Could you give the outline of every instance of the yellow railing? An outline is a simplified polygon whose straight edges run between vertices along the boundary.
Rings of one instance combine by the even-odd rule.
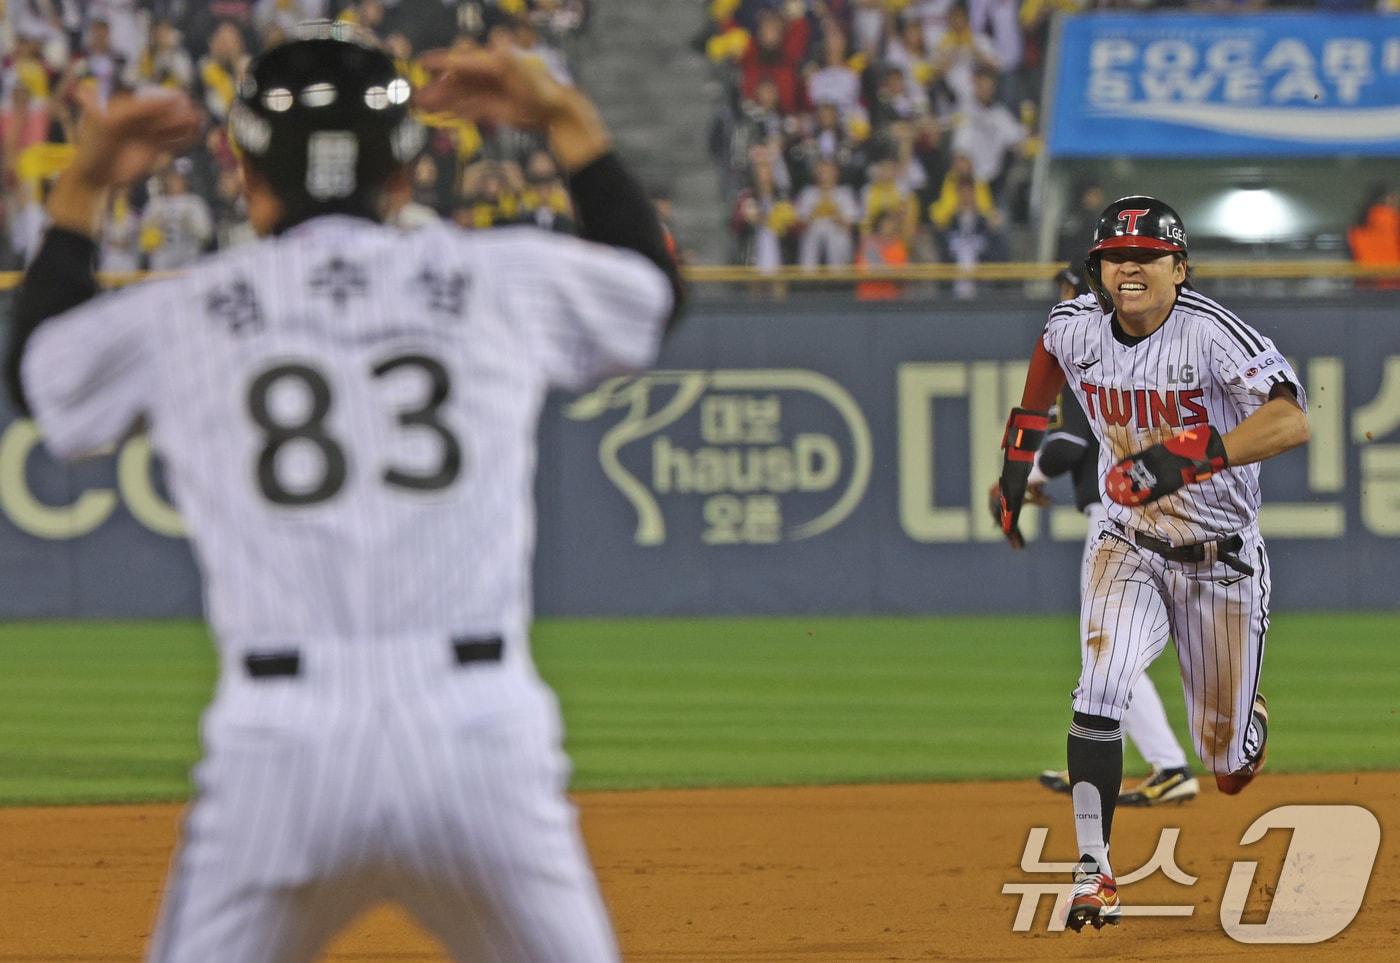
[[[1058,262],[1005,262],[979,265],[970,269],[943,263],[909,265],[896,268],[852,267],[807,269],[796,267],[784,267],[770,272],[746,266],[693,265],[683,269],[686,279],[694,284],[762,282],[817,283],[852,283],[871,279],[908,282],[970,280],[1014,282],[1047,281],[1064,265]],[[1283,261],[1229,260],[1207,260],[1192,266],[1193,273],[1200,278],[1279,279],[1400,278],[1400,265],[1366,265],[1345,261],[1305,260]],[[100,275],[104,286],[119,286],[159,275],[139,272]],[[16,287],[21,277],[20,272],[0,272],[0,291]]]
[[[857,282],[862,280],[947,281],[966,279],[989,281],[1047,281],[1065,265],[1059,262],[1008,262],[985,264],[969,269],[946,263],[909,265],[897,268],[859,268],[855,267],[806,269],[791,266],[767,272],[744,266],[690,266],[685,271],[687,279],[696,283],[726,283],[760,281],[805,282]],[[1400,278],[1400,265],[1362,265],[1347,261],[1277,261],[1221,260],[1192,265],[1193,275],[1204,278],[1306,279],[1311,278]]]

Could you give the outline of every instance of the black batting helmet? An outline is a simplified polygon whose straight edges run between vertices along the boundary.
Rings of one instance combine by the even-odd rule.
[[[1130,249],[1176,254],[1185,259],[1188,254],[1187,235],[1182,220],[1175,210],[1161,200],[1146,195],[1134,195],[1118,199],[1103,210],[1096,224],[1091,247],[1084,264],[1090,288],[1106,313],[1112,309],[1112,303],[1101,284],[1100,257],[1103,251]]]
[[[1072,263],[1066,266],[1056,273],[1053,280],[1055,284],[1066,284],[1072,287],[1078,296],[1089,292],[1083,273],[1077,266]]]
[[[410,112],[411,85],[371,35],[350,23],[312,20],[297,27],[294,39],[263,52],[248,65],[229,115],[229,133],[236,148],[267,182],[285,209],[278,231],[319,214],[344,213],[381,219],[380,198],[387,179],[419,153],[427,136]]]

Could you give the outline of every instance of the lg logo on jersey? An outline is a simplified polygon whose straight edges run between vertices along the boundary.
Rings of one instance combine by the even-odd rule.
[[[1167,368],[1167,380],[1169,384],[1176,384],[1189,385],[1195,383],[1196,378],[1193,364],[1181,365],[1179,371],[1176,365],[1168,363]]]
[[[1381,841],[1380,823],[1368,809],[1353,805],[1287,805],[1270,810],[1253,821],[1240,838],[1241,847],[1258,843],[1273,829],[1293,831],[1275,881],[1259,878],[1259,861],[1239,859],[1232,863],[1219,906],[1220,925],[1229,939],[1248,944],[1314,944],[1338,936],[1354,921],[1362,906]],[[1180,886],[1194,886],[1199,880],[1180,869],[1175,855],[1181,829],[1163,828],[1155,852],[1140,868],[1116,875],[1124,900],[1122,916],[1192,917],[1197,905],[1133,905],[1130,885],[1159,873]],[[1064,905],[1073,886],[1072,882],[1006,882],[1001,893],[1021,897],[1012,932],[1029,932],[1041,897],[1053,895],[1058,901],[1046,928],[1051,931],[1064,930]],[[1041,859],[1049,829],[1035,826],[1029,832],[1019,865],[1026,874],[1055,874],[1062,879],[1074,870],[1074,863],[1047,863]],[[1272,896],[1264,920],[1244,922],[1251,889]]]

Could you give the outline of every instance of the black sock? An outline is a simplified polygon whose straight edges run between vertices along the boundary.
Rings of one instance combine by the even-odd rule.
[[[1119,722],[1105,717],[1075,712],[1067,741],[1067,757],[1071,791],[1075,801],[1076,832],[1082,854],[1092,855],[1100,864],[1102,869],[1107,870],[1107,852],[1115,806],[1122,779],[1123,756],[1121,728]],[[1076,789],[1080,783],[1086,783],[1097,792],[1088,794]],[[1102,847],[1095,845],[1095,824],[1101,833]]]

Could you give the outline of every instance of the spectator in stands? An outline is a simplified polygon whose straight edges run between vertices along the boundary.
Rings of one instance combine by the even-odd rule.
[[[141,221],[139,214],[133,207],[130,189],[113,191],[109,201],[108,213],[102,228],[98,266],[101,271],[112,273],[127,273],[139,271],[142,266],[140,243]]]
[[[999,73],[1000,64],[988,37],[972,31],[966,7],[960,3],[948,8],[948,27],[935,49],[935,67],[944,85],[951,94],[954,109],[964,109],[974,102],[974,72],[979,65]]]
[[[302,21],[327,18],[330,12],[330,0],[257,0],[252,12],[252,22],[259,34],[264,34],[269,28],[275,28],[284,35],[288,34]]]
[[[142,219],[142,248],[148,255],[150,269],[155,270],[171,270],[185,266],[196,260],[214,235],[212,216],[209,205],[204,198],[190,192],[188,183],[189,161],[183,158],[172,163],[159,177],[159,191],[147,202]]]
[[[852,231],[860,216],[860,208],[855,194],[850,187],[840,184],[840,169],[834,160],[824,159],[816,162],[815,183],[806,186],[797,197],[796,210],[802,230],[799,252],[799,263],[805,268],[814,268],[819,264],[838,266],[851,264],[853,254]]]
[[[898,66],[890,65],[883,68],[874,101],[870,110],[870,121],[875,129],[885,128],[892,124],[912,121],[928,113],[929,106],[927,97],[920,88],[909,88],[905,71]]]
[[[663,232],[665,245],[669,255],[676,264],[683,265],[690,260],[686,252],[681,249],[675,227],[675,214],[673,198],[669,188],[657,187],[652,190],[651,195]]]
[[[790,249],[797,225],[796,212],[786,193],[777,183],[774,154],[768,149],[756,149],[751,159],[749,184],[737,197],[731,219],[731,228],[737,243],[737,263],[752,265],[763,271],[773,271],[792,260]]]
[[[510,31],[512,40],[519,54],[536,60],[543,64],[554,78],[563,84],[572,86],[573,82],[563,52],[550,44],[540,33],[534,21],[527,16],[522,15],[515,18]]]
[[[930,115],[921,118],[914,123],[910,149],[912,158],[919,163],[923,171],[924,187],[919,190],[920,200],[919,207],[923,209],[933,202],[942,188],[952,162],[948,144],[941,121]]]
[[[994,68],[982,64],[976,69],[974,77],[974,95],[955,119],[956,127],[952,143],[953,151],[971,158],[974,179],[990,185],[994,194],[998,192],[1010,152],[1019,148],[1027,141],[1028,131],[997,96],[999,74]]]
[[[384,28],[386,12],[384,3],[380,0],[351,0],[338,15],[338,19],[355,23],[368,30],[377,34]]]
[[[991,218],[996,209],[991,190],[987,184],[976,180],[971,159],[965,154],[954,154],[950,168],[941,183],[938,196],[929,207],[929,221],[937,232],[948,229],[962,204],[961,190],[965,183],[971,182],[976,211],[986,218]]]
[[[985,214],[978,201],[976,184],[971,178],[962,177],[956,187],[957,207],[949,223],[936,234],[942,259],[965,269],[975,268],[980,263],[1006,260],[1006,244],[1000,229],[1002,221],[999,212],[994,209]],[[976,296],[976,284],[972,279],[964,278],[954,282],[954,296],[965,299]]]
[[[203,91],[203,104],[217,123],[223,123],[235,98],[235,83],[248,59],[245,49],[242,32],[233,22],[225,21],[215,29],[210,39],[208,54],[199,61],[198,75]]]
[[[553,157],[546,149],[537,149],[528,156],[524,168],[525,183],[520,198],[522,220],[546,230],[572,234],[574,228],[574,215],[571,200]]]
[[[868,136],[869,126],[864,118],[855,118],[850,123],[844,122],[835,104],[823,104],[816,108],[813,128],[804,140],[803,154],[812,170],[817,159],[831,159],[840,166],[843,182],[857,186],[863,182],[867,160],[863,137],[857,138],[853,130]]]
[[[582,31],[587,24],[590,10],[587,0],[533,0],[529,14],[531,19],[544,37],[556,45],[566,38]],[[440,2],[440,0],[423,0],[423,2]]]
[[[47,116],[52,87],[52,73],[44,58],[43,49],[45,34],[42,30],[30,27],[16,36],[14,48],[4,59],[0,75],[0,95],[9,100],[17,88],[23,87],[30,96],[26,108],[43,111]]]
[[[780,147],[784,129],[784,117],[780,105],[780,96],[777,84],[771,77],[765,77],[756,84],[753,99],[746,98],[741,101],[739,114],[734,124],[729,143],[729,163],[733,171],[740,172],[747,168],[750,149],[756,146],[769,146]]]
[[[391,181],[386,197],[386,205],[387,209],[386,224],[403,231],[413,231],[439,222],[441,218],[433,207],[422,203],[415,198],[413,181],[400,180]]]
[[[8,198],[6,218],[11,256],[22,267],[35,254],[47,224],[47,216],[44,207],[49,182],[40,178],[20,176]]]
[[[99,20],[108,24],[110,48],[122,62],[129,64],[137,58],[145,45],[147,37],[146,22],[147,10],[151,5],[148,0],[88,0],[86,13],[89,26]]]
[[[106,20],[94,19],[89,24],[82,54],[71,63],[60,86],[60,98],[68,98],[77,84],[92,84],[95,88],[99,103],[104,105],[113,93],[121,87],[122,78],[126,70],[125,60],[113,51],[110,40],[110,28]]]
[[[861,76],[848,63],[847,33],[834,18],[828,18],[823,22],[822,33],[823,52],[821,66],[808,73],[806,88],[808,100],[814,105],[831,104],[836,106],[843,119],[848,119],[861,110]]]
[[[850,12],[850,27],[852,36],[851,51],[872,60],[879,59],[887,41],[894,29],[894,19],[890,4],[885,0],[856,0]]]
[[[1000,72],[1012,89],[1007,99],[1007,104],[1016,104],[1019,98],[1016,80],[1023,57],[1024,42],[1018,15],[1021,0],[968,0],[969,25],[973,34],[988,37]]]
[[[1384,184],[1375,184],[1369,191],[1352,226],[1348,229],[1347,238],[1352,257],[1358,264],[1375,265],[1400,265],[1400,191]],[[1392,280],[1389,286],[1395,286]]]
[[[874,232],[881,217],[888,213],[894,214],[902,239],[911,240],[918,223],[918,212],[913,192],[899,183],[900,165],[896,144],[883,145],[869,171],[869,179],[861,193],[861,234],[864,239]]]
[[[1090,5],[1090,0],[1023,0],[1019,16],[1023,39],[1022,68],[1017,86],[1019,96],[1037,103],[1041,101],[1041,84],[1050,46],[1051,27],[1056,16],[1067,13],[1077,13]]]
[[[1062,218],[1057,238],[1054,260],[1079,264],[1086,256],[1097,220],[1105,204],[1104,188],[1096,180],[1082,180],[1076,184],[1073,193],[1075,206]]]
[[[519,185],[520,177],[518,168],[514,163],[483,159],[471,165],[464,171],[462,181],[462,196],[470,212],[470,228],[481,229],[507,224],[519,223]]]
[[[795,113],[803,107],[803,95],[799,70],[809,42],[810,28],[805,15],[787,19],[778,11],[764,7],[757,17],[755,34],[745,45],[739,59],[741,75],[740,94],[747,99],[752,99],[758,83],[765,78],[771,79],[778,87],[780,109],[786,114]]]
[[[155,21],[150,29],[148,42],[133,63],[128,75],[128,86],[135,88],[146,86],[168,87],[187,91],[193,88],[194,66],[190,55],[183,45],[183,38],[173,22],[166,20]]]
[[[220,170],[215,195],[215,231],[217,247],[224,249],[252,242],[257,236],[249,219],[247,198],[241,176],[236,168]]]
[[[927,111],[930,101],[928,92],[936,76],[933,56],[926,42],[922,22],[907,13],[900,19],[897,33],[889,40],[885,55],[886,64],[898,67],[905,72],[907,90],[914,96],[921,99]]]
[[[923,33],[925,47],[931,51],[937,50],[943,35],[947,32],[949,13],[957,0],[911,0],[903,15],[918,22]]]
[[[46,141],[49,133],[50,119],[49,113],[43,101],[37,101],[28,83],[16,83],[9,90],[8,98],[0,107],[0,161],[3,161],[4,189],[8,190],[10,178],[16,168],[20,155],[29,148]]]
[[[891,210],[883,213],[877,217],[872,231],[862,239],[856,263],[860,266],[898,268],[909,263],[909,247],[904,234],[901,219],[897,212]],[[902,293],[904,285],[900,282],[888,280],[865,280],[856,285],[856,298],[865,301],[898,299]]]

